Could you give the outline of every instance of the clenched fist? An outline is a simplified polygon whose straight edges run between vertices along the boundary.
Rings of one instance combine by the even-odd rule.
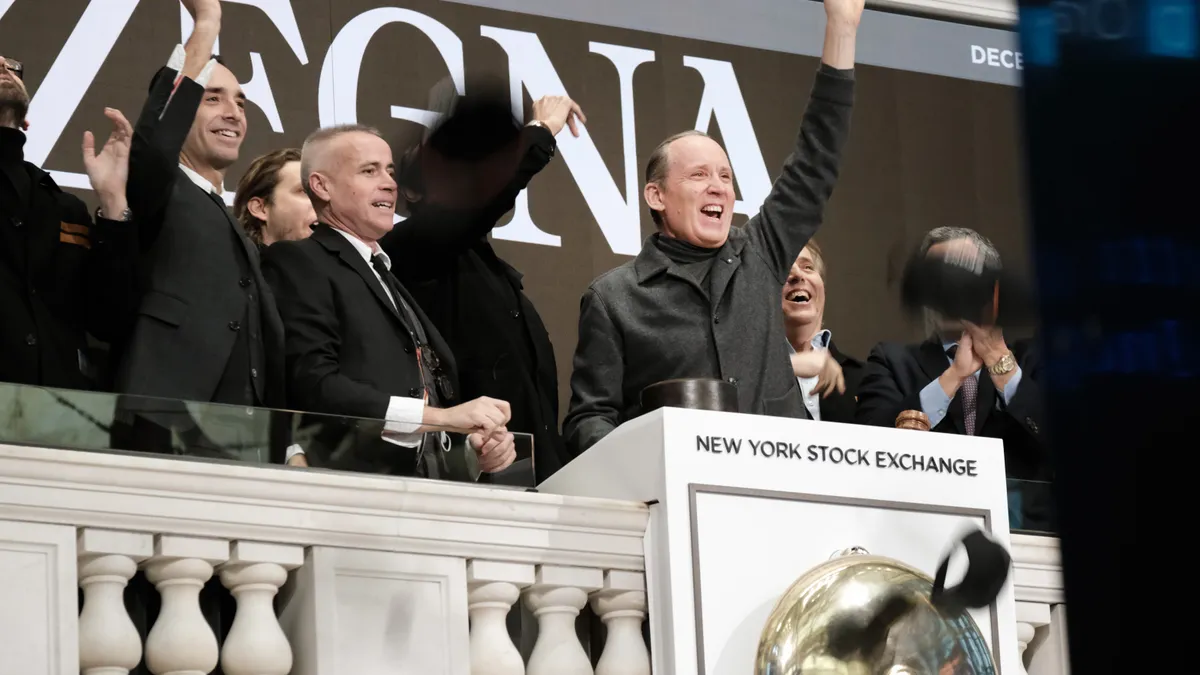
[[[488,436],[480,434],[471,434],[467,440],[478,455],[480,471],[487,473],[496,473],[509,467],[513,462],[516,456],[514,435],[502,427]]]
[[[481,397],[469,402],[446,409],[426,408],[426,423],[433,426],[490,436],[508,423],[511,417],[511,409],[508,402],[487,397]]]

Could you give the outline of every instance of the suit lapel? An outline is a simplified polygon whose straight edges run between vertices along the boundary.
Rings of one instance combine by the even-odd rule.
[[[347,265],[357,273],[368,287],[377,300],[406,330],[410,328],[395,306],[387,296],[382,285],[369,264],[347,239],[327,225],[320,225],[314,228],[312,236],[322,243],[329,250],[336,253],[343,263]]]

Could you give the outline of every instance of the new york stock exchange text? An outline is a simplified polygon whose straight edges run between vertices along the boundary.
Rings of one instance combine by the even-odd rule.
[[[718,455],[733,455],[764,459],[808,462],[914,472],[923,472],[968,477],[978,476],[977,460],[952,458],[901,452],[798,443],[792,442],[696,435],[696,451]]]

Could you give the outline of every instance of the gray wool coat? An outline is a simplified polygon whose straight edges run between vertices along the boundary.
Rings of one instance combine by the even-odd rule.
[[[648,239],[636,258],[596,278],[582,296],[577,350],[574,355],[570,405],[562,430],[571,455],[580,454],[620,424],[640,414],[640,393],[644,387],[669,379],[688,377],[721,378],[737,386],[740,412],[805,418],[801,393],[792,372],[781,307],[781,291],[793,262],[816,231],[837,178],[841,152],[849,132],[854,92],[853,71],[839,71],[822,64],[816,78],[795,148],[758,213],[742,227],[732,229],[711,270],[711,293],[705,293]]]

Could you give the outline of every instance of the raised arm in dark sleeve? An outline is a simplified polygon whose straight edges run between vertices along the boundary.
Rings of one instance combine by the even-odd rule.
[[[127,197],[139,228],[139,243],[143,249],[153,245],[163,224],[163,215],[178,173],[179,153],[190,130],[205,89],[189,78],[183,78],[175,88],[178,71],[164,66],[157,74],[135,126],[131,147]]]
[[[556,153],[556,143],[552,134],[541,126],[526,126],[522,132],[521,141],[524,146],[522,157],[512,178],[499,193],[482,208],[456,209],[434,204],[425,205],[417,214],[398,224],[380,243],[392,261],[395,273],[404,281],[420,281],[438,275],[446,262],[456,257],[487,234],[504,214],[513,208],[517,197],[537,173],[544,169]]]
[[[382,419],[386,416],[389,402],[388,395],[343,375],[340,370],[341,335],[337,325],[337,310],[327,277],[319,272],[319,267],[296,242],[281,242],[267,248],[262,259],[263,273],[275,294],[277,306],[286,329],[285,350],[285,370],[287,378],[287,398],[289,407],[327,414]]]
[[[623,398],[623,344],[622,339],[600,297],[592,288],[582,297],[579,324],[579,337],[574,358],[569,409],[563,423],[563,434],[569,454],[573,457],[582,453],[608,434],[619,424],[621,411],[625,405]]]
[[[133,322],[139,298],[137,282],[138,231],[136,223],[131,221],[115,221],[100,217],[91,220],[85,207],[81,201],[79,205],[81,222],[89,224],[91,247],[85,260],[80,292],[85,299],[85,330],[97,339],[110,343],[119,342],[125,337]]]
[[[802,120],[795,150],[790,155],[758,213],[747,223],[747,231],[782,282],[796,258],[822,222],[826,204],[837,181],[842,151],[849,134],[854,94],[854,70],[839,70],[822,63],[817,73],[807,109]]]
[[[921,410],[920,389],[905,396],[896,378],[894,366],[886,344],[879,344],[874,347],[869,355],[859,387],[856,411],[856,423],[887,427],[894,427],[896,417],[905,410]]]

